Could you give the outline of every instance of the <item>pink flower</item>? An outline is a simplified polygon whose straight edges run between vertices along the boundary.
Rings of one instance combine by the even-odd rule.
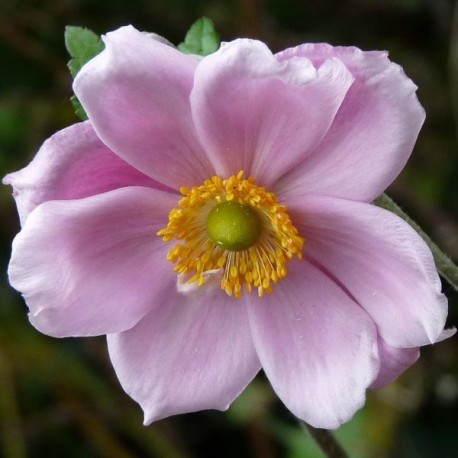
[[[89,116],[89,121],[70,126],[47,140],[29,166],[4,178],[13,187],[23,228],[14,241],[9,273],[11,285],[23,294],[30,309],[30,322],[42,332],[55,337],[107,335],[110,358],[124,390],[144,408],[146,424],[167,416],[204,409],[226,409],[262,367],[284,404],[297,416],[315,427],[336,428],[364,404],[366,388],[388,384],[419,358],[419,348],[452,334],[443,330],[448,309],[430,251],[414,230],[393,214],[370,204],[397,176],[408,159],[425,116],[415,94],[416,87],[383,52],[363,52],[355,48],[334,48],[325,44],[307,44],[273,55],[262,42],[241,39],[223,45],[219,51],[202,59],[184,54],[128,26],[106,35],[106,49],[82,68],[73,87]]]

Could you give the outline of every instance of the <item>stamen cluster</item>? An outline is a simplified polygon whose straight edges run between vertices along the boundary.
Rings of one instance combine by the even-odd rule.
[[[170,211],[168,225],[157,233],[166,243],[176,239],[180,241],[169,251],[167,259],[175,264],[174,270],[185,278],[187,283],[196,283],[199,287],[207,281],[209,271],[221,271],[221,288],[230,296],[241,297],[243,287],[248,294],[256,287],[259,296],[272,292],[272,285],[287,275],[286,263],[294,257],[301,259],[304,240],[293,225],[284,206],[278,203],[276,195],[255,184],[255,179],[251,177],[247,179],[243,178],[243,171],[224,180],[215,175],[198,187],[179,189],[184,198],[179,200],[178,207]],[[249,206],[257,212],[262,226],[260,238],[250,247],[241,251],[230,251],[216,244],[208,235],[206,223],[209,212],[217,205],[226,201],[233,201]]]

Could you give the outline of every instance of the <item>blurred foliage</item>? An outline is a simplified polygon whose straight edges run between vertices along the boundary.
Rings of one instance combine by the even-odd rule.
[[[179,44],[191,24],[202,15],[211,18],[224,41],[245,35],[262,39],[275,51],[307,41],[321,41],[370,49],[386,49],[419,86],[419,97],[427,112],[426,122],[409,165],[389,192],[415,218],[449,254],[458,260],[458,154],[457,150],[458,102],[458,28],[453,0],[237,0],[0,0],[0,176],[22,167],[31,159],[44,139],[55,131],[77,121],[70,103],[71,82],[64,43],[65,25],[86,26],[100,34],[130,22],[140,29],[157,33]],[[41,335],[27,323],[26,308],[17,294],[8,287],[5,274],[11,241],[19,228],[10,188],[0,187],[1,222],[0,231],[0,454],[6,458],[41,457],[219,457],[290,458],[322,456],[315,446],[275,396],[261,374],[226,414],[204,412],[167,419],[143,428],[140,408],[122,392],[110,366],[103,338],[55,340]],[[455,440],[458,435],[458,354],[456,338],[423,350],[421,359],[401,380],[382,390],[370,393],[366,407],[349,423],[336,433],[353,456],[364,458],[396,458],[457,457]],[[451,304],[450,322],[457,324],[458,296],[444,283]]]

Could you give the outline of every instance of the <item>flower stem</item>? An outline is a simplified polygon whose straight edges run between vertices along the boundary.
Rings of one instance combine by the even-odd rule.
[[[330,431],[323,429],[318,429],[311,426],[301,421],[300,423],[303,429],[309,433],[313,438],[324,454],[328,458],[349,458],[349,456],[341,446]]]
[[[373,201],[378,206],[388,210],[405,220],[419,234],[429,247],[432,252],[435,262],[437,268],[442,277],[458,292],[458,268],[454,263],[431,239],[421,228],[418,224],[414,221],[386,194],[383,194]]]

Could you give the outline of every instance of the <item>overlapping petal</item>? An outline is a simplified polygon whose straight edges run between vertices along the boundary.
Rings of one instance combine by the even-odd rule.
[[[106,49],[84,66],[74,81],[74,90],[82,103],[98,135],[108,147],[130,164],[158,181],[174,188],[196,185],[213,175],[213,170],[195,135],[189,101],[189,96],[193,83],[193,76],[198,60],[154,39],[147,34],[142,33],[129,26],[110,33],[104,39]]]
[[[263,43],[252,40],[237,40],[222,46],[219,51],[203,59],[196,69],[195,84],[191,94],[192,113],[199,136],[218,174],[228,176],[242,170],[255,177],[260,184],[268,186],[310,154],[326,133],[354,78],[339,59],[330,59],[316,70],[308,59],[300,57],[279,63]]]
[[[155,234],[164,224],[167,218],[167,211],[176,200],[176,196],[157,190],[141,187],[127,187],[83,199],[64,201],[51,201],[41,204],[29,215],[24,226],[13,242],[13,249],[9,269],[9,278],[11,285],[23,294],[30,311],[29,319],[42,332],[56,337],[98,335],[126,330],[134,325],[151,310],[156,301],[164,300],[175,287],[176,276],[166,258],[167,248]]]
[[[405,371],[417,361],[420,355],[420,351],[419,348],[398,348],[392,347],[379,337],[378,343],[380,362],[380,370],[376,380],[372,383],[371,388],[381,388],[397,379]]]
[[[251,338],[244,303],[235,304],[218,289],[216,295],[210,294],[197,300],[191,296],[178,295],[171,291],[168,298],[157,301],[155,309],[133,328],[120,334],[107,336],[111,360],[124,390],[143,407],[145,415],[145,424],[172,415],[207,409],[225,410],[259,371],[260,365]]]
[[[349,69],[355,79],[344,100],[327,134],[313,154],[308,156],[291,174],[286,175],[278,186],[278,190],[284,195],[294,195],[317,194],[370,202],[388,187],[401,171],[410,155],[425,117],[424,111],[415,94],[416,86],[404,73],[400,66],[388,60],[386,53],[378,52],[364,52],[356,48],[334,48],[328,45],[318,45],[308,44],[282,52],[276,57],[282,62],[286,62],[299,56],[309,58],[317,65],[331,57],[338,57]]]
[[[366,388],[372,383],[379,370],[376,329],[370,316],[328,277],[306,261],[292,263],[286,280],[276,287],[275,294],[260,298],[250,297],[249,317],[254,343],[264,370],[274,389],[291,412],[313,426],[322,428],[333,429],[349,419],[364,404]]]
[[[392,347],[416,347],[436,342],[444,328],[447,311],[447,300],[441,292],[441,285],[430,250],[417,233],[405,222],[393,214],[374,205],[320,196],[309,196],[288,201],[302,234],[308,240],[303,255],[314,260],[351,294],[355,299],[373,318],[384,341]]]
[[[21,223],[23,225],[29,213],[38,205],[49,200],[65,200],[82,198],[127,186],[146,186],[160,188],[160,184],[132,167],[112,152],[100,141],[89,122],[83,122],[64,129],[51,136],[42,146],[30,164],[23,169],[8,175],[4,178],[3,183],[12,185]]]

